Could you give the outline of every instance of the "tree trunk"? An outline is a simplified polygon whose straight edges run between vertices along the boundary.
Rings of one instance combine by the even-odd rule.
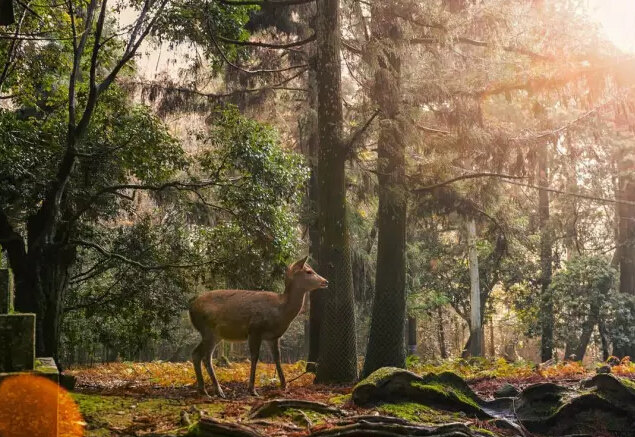
[[[467,223],[469,262],[471,293],[470,305],[471,309],[470,314],[470,338],[469,349],[470,355],[474,356],[483,357],[483,352],[484,336],[481,313],[481,299],[478,262],[478,254],[476,246],[476,222],[471,218]]]
[[[618,204],[618,221],[619,225],[618,232],[619,237],[618,245],[620,249],[619,254],[620,278],[620,292],[635,296],[635,205],[631,202],[635,202],[635,162],[623,158],[618,161],[619,184],[618,199],[632,203],[628,204],[622,203]]]
[[[489,322],[490,337],[489,350],[489,354],[492,359],[494,359],[496,355],[495,345],[495,341],[494,324],[493,319]]]
[[[437,324],[438,338],[440,353],[442,359],[447,359],[448,357],[447,348],[445,342],[445,336],[443,316],[443,311],[441,306],[437,306]]]
[[[626,296],[635,296],[635,205],[631,204],[619,203],[617,206],[618,224],[617,259],[619,264],[620,278],[620,284],[619,291]],[[616,195],[617,199],[629,202],[635,202],[635,164],[632,157],[635,147],[630,145],[619,151],[617,160],[618,180],[618,189]],[[631,338],[630,343],[615,344],[613,354],[619,357],[630,356],[635,356],[635,338]],[[632,306],[628,310],[635,311]],[[631,156],[630,160],[626,156]]]
[[[589,342],[598,317],[599,309],[600,308],[596,307],[591,310],[592,311],[588,318],[583,325],[582,335],[576,348],[574,353],[576,361],[582,361],[585,355],[587,348]],[[564,357],[567,359],[570,357],[566,356]]]
[[[541,337],[541,360],[545,362],[553,357],[553,337],[554,321],[552,297],[549,288],[551,282],[552,272],[552,241],[549,220],[550,216],[549,193],[545,190],[539,190],[538,209],[538,217],[540,232],[540,253],[541,275],[540,315]],[[539,186],[544,187],[548,187],[549,183],[548,172],[548,146],[546,142],[538,154],[538,176]]]
[[[407,351],[408,355],[415,355],[417,350],[417,318],[413,316],[409,316],[407,320],[407,327],[408,325],[407,334]]]
[[[300,126],[300,135],[304,153],[308,158],[310,169],[310,176],[307,187],[308,195],[308,202],[309,220],[307,224],[310,243],[309,250],[313,260],[313,267],[316,271],[320,271],[319,264],[320,231],[318,221],[319,186],[318,181],[318,156],[319,146],[317,105],[318,107],[317,73],[315,69],[316,55],[310,47],[307,55],[310,59],[309,63],[310,67],[308,73],[308,108]],[[316,290],[310,294],[308,330],[308,358],[307,371],[315,372],[316,368],[315,364],[319,358],[320,329],[323,316],[325,292],[321,290]]]
[[[406,303],[405,270],[407,191],[405,187],[405,146],[401,113],[401,88],[400,29],[385,11],[391,6],[389,2],[378,2],[372,9],[372,36],[383,47],[378,54],[378,68],[375,73],[374,98],[381,112],[377,167],[379,199],[378,212],[378,239],[375,290],[370,331],[363,373],[365,377],[380,367],[405,367],[404,331],[406,322]]]
[[[321,234],[319,263],[321,274],[329,280],[320,332],[319,360],[316,381],[322,383],[348,383],[357,379],[357,364],[355,318],[352,281],[350,241],[347,219],[345,163],[348,151],[342,137],[343,118],[341,84],[340,47],[340,13],[339,0],[322,0],[317,3],[317,64],[320,70],[317,80],[318,96],[318,121],[319,149],[318,172],[319,200],[319,213],[318,217]]]
[[[598,322],[598,330],[600,335],[602,350],[603,361],[605,361],[610,357],[608,335],[605,323],[601,318]]]
[[[63,300],[68,284],[68,270],[75,258],[75,249],[68,247],[62,250],[57,244],[47,244],[42,248],[39,243],[33,243],[25,257],[10,258],[15,281],[15,307],[16,311],[36,314],[36,355],[59,359],[59,353],[58,349],[63,311]]]

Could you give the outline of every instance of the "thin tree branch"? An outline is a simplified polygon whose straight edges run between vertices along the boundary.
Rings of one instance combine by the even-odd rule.
[[[273,84],[252,88],[245,88],[231,91],[224,93],[209,93],[190,88],[166,85],[155,82],[149,85],[146,83],[135,81],[127,82],[136,85],[156,87],[164,90],[182,92],[182,93],[191,94],[210,99],[221,99],[230,97],[241,94],[254,93],[267,90],[288,90],[293,91],[308,92],[308,89],[302,88],[284,87],[283,85],[300,76],[308,70],[305,69],[295,73],[291,76]]]
[[[173,263],[169,263],[157,265],[147,265],[117,253],[111,252],[107,250],[97,243],[81,239],[71,239],[69,244],[91,248],[96,250],[105,256],[119,260],[125,263],[143,270],[164,270],[173,268],[178,269],[182,269],[206,266],[216,263],[216,260],[211,260],[202,262],[185,264]]]
[[[226,63],[233,68],[243,72],[247,74],[256,75],[260,74],[279,73],[300,68],[304,69],[308,68],[308,64],[295,65],[278,69],[267,69],[249,70],[231,62],[220,46],[220,45],[213,34],[213,29],[211,29],[208,22],[208,27],[210,39],[221,56]]]
[[[411,190],[414,193],[422,193],[432,191],[438,188],[446,186],[462,180],[473,179],[478,178],[491,177],[505,179],[526,179],[526,177],[520,176],[516,176],[504,174],[488,172],[481,172],[475,173],[466,174],[444,181],[431,185],[423,187],[418,188]]]
[[[354,132],[350,135],[348,139],[344,141],[344,146],[347,150],[351,150],[359,140],[364,133],[368,130],[375,118],[379,115],[381,111],[378,108],[367,121]]]
[[[256,6],[279,7],[284,7],[293,5],[297,5],[311,3],[317,0],[215,0],[222,4],[230,6]]]
[[[288,43],[283,43],[279,44],[254,41],[243,41],[226,38],[222,36],[218,36],[218,40],[224,43],[235,45],[244,46],[260,47],[272,49],[287,49],[304,45],[309,43],[315,41],[316,35],[314,34],[309,37],[305,39]]]
[[[635,206],[635,201],[622,200],[618,199],[613,199],[590,195],[589,194],[577,193],[552,188],[548,187],[531,184],[525,184],[512,181],[508,180],[501,180],[506,183],[520,186],[534,189],[547,191],[552,193],[564,195],[588,200],[595,201],[603,203],[618,204],[628,205],[631,206]]]

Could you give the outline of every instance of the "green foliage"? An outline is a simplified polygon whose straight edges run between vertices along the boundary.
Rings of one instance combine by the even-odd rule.
[[[243,41],[248,39],[249,34],[244,27],[248,20],[250,12],[259,8],[254,6],[232,6],[213,1],[189,0],[180,0],[170,2],[159,22],[155,34],[160,40],[165,39],[177,44],[196,44],[212,62],[212,67],[219,72],[224,63],[218,51],[218,47],[222,48],[224,54],[231,60],[244,60],[247,56],[246,50],[236,45],[219,42],[219,36],[229,39]],[[215,42],[210,35],[214,35]]]
[[[83,231],[95,242],[124,258],[106,257],[89,248],[80,251],[66,305],[72,312],[65,320],[64,345],[89,345],[95,341],[109,346],[130,358],[146,343],[187,335],[180,328],[182,321],[180,315],[202,281],[209,287],[254,288],[272,288],[281,282],[283,269],[295,253],[298,242],[295,229],[301,201],[301,189],[307,173],[300,156],[281,148],[273,129],[241,116],[235,109],[220,110],[209,132],[200,134],[201,151],[187,159],[192,184],[209,184],[198,191],[160,191],[145,200],[148,206],[143,210],[127,209],[112,218],[116,219],[109,227],[86,221]],[[158,184],[186,162],[179,145],[168,141],[166,148],[121,154],[119,162],[131,173],[143,174],[156,178],[153,182]],[[137,215],[132,222],[126,222],[125,216]]]
[[[554,273],[550,287],[554,305],[555,321],[555,341],[562,345],[569,344],[577,344],[582,334],[583,325],[586,321],[597,322],[598,318],[606,318],[615,309],[611,308],[612,296],[616,293],[617,273],[608,260],[602,257],[587,257],[579,256],[566,263],[566,267]]]
[[[219,212],[229,211],[229,216],[212,231],[212,238],[226,238],[227,256],[234,258],[236,253],[240,253],[240,258],[218,271],[231,285],[262,287],[271,285],[270,275],[279,276],[292,255],[298,242],[294,229],[302,199],[301,194],[308,172],[301,156],[283,149],[278,143],[277,135],[272,128],[241,116],[236,109],[231,108],[217,111],[211,131],[200,138],[206,149],[197,157],[200,174],[209,175],[219,180],[214,186],[212,196]],[[212,252],[220,246],[216,245]]]

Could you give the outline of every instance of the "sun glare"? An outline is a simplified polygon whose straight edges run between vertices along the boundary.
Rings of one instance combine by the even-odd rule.
[[[591,17],[598,21],[601,25],[606,36],[619,48],[624,51],[635,52],[635,1],[631,0],[590,0],[588,6]]]

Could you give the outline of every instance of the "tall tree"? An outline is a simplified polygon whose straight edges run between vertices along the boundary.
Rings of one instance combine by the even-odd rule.
[[[406,318],[406,255],[406,233],[407,191],[405,183],[405,157],[404,122],[401,101],[401,53],[402,41],[400,23],[389,14],[394,2],[374,2],[372,11],[372,46],[376,51],[373,63],[376,69],[374,77],[373,97],[380,111],[380,129],[377,150],[377,166],[379,201],[377,216],[378,241],[375,291],[369,337],[363,372],[364,377],[383,366],[404,367],[406,354],[404,341]]]
[[[316,381],[323,383],[349,382],[357,379],[357,363],[354,302],[352,278],[350,240],[347,218],[345,163],[349,152],[348,144],[343,137],[343,119],[340,50],[341,43],[340,26],[340,0],[322,0],[317,2],[316,32],[317,36],[317,63],[320,73],[317,78],[318,100],[318,128],[319,148],[318,171],[319,227],[321,235],[319,263],[322,275],[329,280],[329,288],[326,294],[321,330],[319,358]]]
[[[620,279],[619,291],[623,294],[624,298],[630,297],[632,300],[635,295],[635,146],[630,141],[622,145],[618,151],[617,166],[617,189],[616,198],[622,202],[617,204],[616,208],[618,229],[617,236],[616,254],[619,265]],[[615,345],[613,353],[617,356],[635,356],[635,338],[629,338],[629,341],[622,341]],[[633,314],[635,306],[631,304],[629,309]],[[631,314],[631,320],[635,315]]]
[[[471,356],[483,356],[484,334],[482,320],[481,297],[478,258],[478,253],[476,243],[477,234],[476,231],[476,223],[474,219],[470,219],[467,223],[469,268],[470,272],[470,287],[471,291],[470,296],[470,336],[471,340],[469,344]]]
[[[548,152],[549,152],[548,143],[544,142],[538,153],[538,185],[542,188],[538,190],[538,222],[540,233],[540,259],[541,271],[540,284],[541,288],[540,303],[541,352],[541,361],[547,361],[553,357],[554,318],[553,311],[553,302],[551,294],[550,286],[552,274],[552,266],[553,262],[551,230],[549,221],[550,213],[549,193],[547,189],[549,185]]]
[[[135,55],[142,42],[153,28],[167,2],[163,0],[155,2],[148,1],[140,6],[141,12],[131,28],[128,41],[123,43],[123,51],[116,62],[110,65],[103,59],[104,53],[109,47],[103,41],[111,38],[105,28],[108,2],[93,0],[88,4],[77,5],[69,2],[70,29],[65,27],[52,34],[62,36],[71,35],[72,49],[70,56],[72,60],[68,74],[66,99],[67,115],[65,138],[62,146],[64,150],[50,179],[45,182],[47,186],[38,207],[29,214],[24,224],[26,238],[9,218],[5,205],[0,205],[0,242],[7,251],[11,267],[15,276],[16,295],[15,300],[16,310],[35,313],[37,317],[36,334],[36,351],[40,355],[57,357],[62,304],[69,279],[69,269],[76,257],[76,246],[71,243],[71,231],[75,223],[71,217],[76,215],[69,204],[68,190],[73,172],[79,159],[84,153],[88,135],[99,103],[124,67]]]

